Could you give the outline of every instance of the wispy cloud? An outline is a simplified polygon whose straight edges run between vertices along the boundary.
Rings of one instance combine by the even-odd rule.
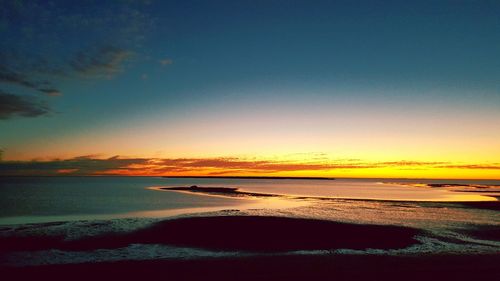
[[[62,94],[59,90],[52,88],[39,88],[41,89],[37,89],[41,92],[45,93],[46,95],[55,97],[56,96],[62,96]]]
[[[123,71],[123,63],[127,61],[133,54],[131,51],[109,46],[92,50],[82,51],[78,53],[71,62],[71,65],[76,72],[88,77],[107,78],[111,78],[115,75]]]
[[[32,100],[27,97],[19,96],[4,92],[0,90],[0,119],[8,119],[20,116],[25,117],[35,117],[49,114],[51,112],[50,108],[46,105],[35,99]]]
[[[411,161],[401,160],[403,161],[398,161],[382,162],[378,163],[379,165],[386,166],[392,166],[409,167],[428,166],[432,166],[434,167],[440,165],[446,165],[450,163],[448,162],[428,161]]]
[[[180,167],[194,170],[199,169],[216,169],[239,170],[243,170],[255,172],[273,172],[296,171],[315,171],[322,170],[345,169],[373,168],[377,165],[365,163],[299,163],[287,161],[274,161],[264,160],[254,161],[236,158],[209,158],[207,159],[165,159],[154,161],[158,166],[169,167],[169,168]]]
[[[38,72],[42,70],[35,68],[42,67],[44,63],[37,59],[27,59],[14,53],[5,52],[4,50],[0,50],[0,86],[5,85],[9,86],[9,93],[0,89],[0,120],[4,120],[11,119],[15,117],[36,117],[46,115],[51,112],[49,106],[45,103],[41,101],[36,97],[16,94],[18,89],[15,87],[23,87],[35,92],[54,97],[62,95],[61,91],[55,88],[49,80],[41,78]],[[32,65],[36,63],[36,67]]]
[[[88,155],[67,159],[57,159],[49,161],[6,161],[0,162],[0,175],[57,175],[61,174],[70,175],[194,175],[233,175],[250,174],[261,175],[288,172],[302,172],[348,170],[391,168],[402,170],[415,169],[419,170],[434,169],[500,169],[500,166],[475,164],[465,165],[452,165],[446,162],[429,162],[407,161],[381,162],[345,161],[341,160],[325,162],[302,163],[289,161],[251,160],[236,158],[125,158],[117,156],[109,158],[99,158],[93,155]]]
[[[500,170],[500,164],[496,163],[497,164],[473,164],[453,165],[445,165],[439,166],[442,168],[459,169],[463,169],[482,170]]]
[[[40,116],[46,109],[35,111],[35,106],[22,96],[26,89],[51,97],[62,96],[63,91],[58,86],[62,79],[73,79],[72,83],[81,78],[112,78],[124,70],[124,64],[133,54],[132,50],[141,45],[146,35],[155,28],[154,19],[150,14],[147,3],[139,1],[111,1],[104,4],[98,0],[89,0],[83,5],[77,5],[64,1],[0,1],[2,8],[7,14],[0,12],[0,28],[5,38],[0,45],[0,87],[12,94],[7,97],[13,103],[17,104],[17,114],[7,113],[14,111],[3,104],[3,120],[9,116],[26,116],[33,117]],[[12,95],[19,96],[14,102]]]
[[[41,79],[40,77],[50,77],[62,75],[63,72],[66,77],[74,76],[75,73],[88,77],[99,78],[110,78],[123,70],[123,63],[130,57],[132,53],[115,47],[103,47],[92,51],[78,52],[70,64],[72,69],[61,70],[68,66],[60,65],[52,66],[44,60],[33,57],[24,57],[14,53],[10,55],[0,50],[0,84],[10,85],[23,87],[51,97],[57,97],[62,96],[62,92],[52,85],[54,83],[46,79]],[[31,117],[37,117],[49,113],[50,111],[47,105],[43,104],[37,100],[32,100],[20,94],[1,92],[2,103],[0,106],[0,119],[6,120],[16,116]]]
[[[29,88],[35,89],[38,87],[38,83],[33,82],[28,80],[23,74],[17,73],[9,69],[8,68],[8,67],[4,65],[0,65],[0,82],[16,84],[22,86]]]
[[[0,65],[0,83],[12,84],[24,87],[41,92],[42,93],[50,95],[57,92],[60,96],[60,91],[54,88],[48,80],[37,80],[27,77],[29,76],[34,76],[30,72],[24,73],[14,70],[5,62],[8,60],[4,60]],[[0,58],[4,58],[6,56],[0,55]]]
[[[159,60],[159,63],[163,66],[165,66],[173,64],[173,63],[172,59],[167,58]]]
[[[6,161],[0,162],[0,174],[6,175],[56,175],[63,171],[63,173],[70,173],[82,175],[91,175],[112,169],[123,167],[137,163],[144,163],[148,160],[133,158],[121,159],[113,157],[106,159],[100,159],[89,156],[82,156],[69,159],[57,159],[49,161]]]

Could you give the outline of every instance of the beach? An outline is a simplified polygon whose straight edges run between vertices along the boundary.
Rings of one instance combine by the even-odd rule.
[[[248,255],[178,259],[173,258],[127,261],[102,262],[96,261],[84,263],[60,264],[1,268],[0,275],[21,278],[39,278],[57,280],[85,280],[91,278],[117,278],[128,280],[139,278],[144,278],[144,274],[170,280],[321,280],[418,280],[438,278],[442,280],[497,280],[500,276],[498,268],[500,257],[499,253],[482,254],[478,253],[460,254],[413,253],[400,255],[373,254],[332,254],[334,250],[343,248],[381,250],[406,248],[420,242],[414,239],[419,230],[403,227],[338,223],[319,220],[294,219],[279,217],[249,216],[212,216],[177,219],[161,221],[147,228],[128,233],[107,234],[81,240],[65,241],[60,236],[51,239],[0,240],[4,251],[40,251],[44,248],[78,252],[105,249],[113,250],[136,244],[164,244],[221,251],[240,251],[253,253]],[[308,250],[317,250],[311,253],[301,253]]]
[[[57,215],[57,212],[67,212],[66,206],[45,210],[51,216],[41,216],[0,218],[4,223],[0,228],[0,267],[3,275],[23,278],[80,279],[112,277],[139,278],[146,272],[174,280],[302,280],[306,279],[349,280],[419,280],[433,278],[448,280],[495,280],[499,278],[500,244],[497,191],[495,183],[488,186],[466,183],[460,185],[430,186],[425,183],[394,183],[382,184],[377,180],[332,180],[325,186],[321,180],[321,190],[319,194],[316,180],[306,181],[278,179],[149,179],[106,178],[102,179],[74,179],[84,186],[96,186],[96,191],[88,190],[89,200],[82,210],[96,210],[95,193],[108,185],[108,191],[102,195],[112,197],[114,192],[124,192],[138,210],[130,209],[130,205],[117,202],[115,207],[122,206],[120,213],[75,214],[71,217]],[[385,191],[394,190],[394,200],[324,197],[325,192],[333,193],[350,186],[357,197],[367,188],[381,188]],[[447,198],[468,193],[489,194],[485,201],[430,201],[430,197]],[[53,180],[46,180],[46,190],[57,188],[64,191],[70,188],[71,179]],[[418,193],[423,201],[406,201],[396,196],[412,196]],[[163,209],[173,199],[178,209]],[[287,183],[291,186],[290,192],[284,193]],[[81,192],[72,192],[70,196],[82,196]],[[152,204],[158,204],[158,209],[151,209]]]

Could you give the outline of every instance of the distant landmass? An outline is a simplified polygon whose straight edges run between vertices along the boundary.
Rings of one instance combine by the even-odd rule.
[[[226,179],[267,179],[286,180],[335,180],[335,178],[323,177],[290,177],[270,176],[163,176],[163,178],[205,178]]]
[[[165,187],[159,189],[166,190],[182,191],[197,192],[209,194],[221,194],[231,196],[250,196],[267,197],[272,197],[280,195],[260,193],[248,192],[239,191],[238,188],[228,187],[201,187],[194,185],[187,187]]]

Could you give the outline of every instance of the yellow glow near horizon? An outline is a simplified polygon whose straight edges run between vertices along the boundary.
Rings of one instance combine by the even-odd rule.
[[[248,165],[243,169],[223,166],[190,168],[182,171],[162,171],[155,162],[140,166],[121,167],[117,170],[99,171],[105,174],[156,175],[204,175],[215,174],[238,175],[315,176],[338,177],[417,178],[500,179],[500,123],[493,121],[496,113],[474,115],[472,111],[459,115],[455,112],[427,114],[407,113],[400,109],[396,112],[381,112],[368,108],[358,109],[353,112],[340,108],[335,112],[319,107],[317,108],[252,109],[244,107],[222,111],[199,113],[171,122],[160,113],[127,121],[112,120],[89,130],[35,139],[25,139],[6,148],[2,159],[8,161],[50,161],[55,158],[64,159],[89,155],[93,158],[104,159],[117,155],[124,158],[165,159],[195,159],[236,158],[242,161],[264,161],[282,163],[329,165],[336,164],[330,167],[312,169],[307,167],[292,169],[279,164],[275,169],[253,169]],[[349,164],[351,160],[372,165],[372,167],[337,167],[338,164]],[[60,170],[70,173],[74,167],[64,167]],[[418,163],[414,165],[397,164],[397,162]],[[395,162],[391,165],[373,164]]]

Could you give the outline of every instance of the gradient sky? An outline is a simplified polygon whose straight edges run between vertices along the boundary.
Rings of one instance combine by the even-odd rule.
[[[136,1],[0,1],[0,174],[31,174],[236,175],[275,175],[369,177],[478,178],[500,179],[500,1]]]

